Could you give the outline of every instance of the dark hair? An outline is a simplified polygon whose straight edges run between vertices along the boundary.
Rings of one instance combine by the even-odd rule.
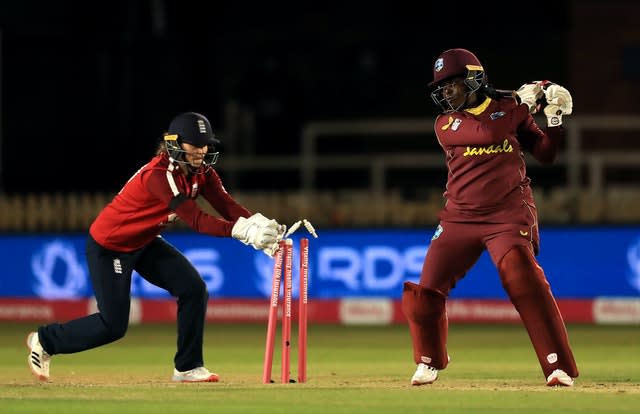
[[[164,134],[160,139],[156,147],[155,152],[155,156],[160,155],[164,153],[168,153],[164,139]]]

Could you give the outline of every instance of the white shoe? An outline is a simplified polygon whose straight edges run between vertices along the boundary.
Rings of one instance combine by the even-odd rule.
[[[28,363],[32,372],[39,380],[46,381],[49,379],[49,375],[50,355],[45,351],[40,343],[38,333],[36,332],[30,332],[26,339],[26,345],[29,349]]]
[[[172,380],[178,382],[219,382],[219,377],[216,373],[212,373],[204,367],[198,367],[196,368],[182,372],[174,368]]]
[[[574,379],[569,376],[566,372],[560,369],[555,369],[547,378],[547,386],[565,386],[569,387],[574,385]]]
[[[423,363],[419,363],[415,372],[411,380],[411,385],[415,385],[417,386],[421,385],[430,384],[434,382],[438,377],[438,370],[430,366]]]

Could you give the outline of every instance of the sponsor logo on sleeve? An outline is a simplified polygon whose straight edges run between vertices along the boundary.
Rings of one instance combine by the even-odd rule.
[[[448,119],[447,123],[442,126],[440,130],[446,130],[450,128],[451,128],[452,131],[457,131],[459,128],[462,122],[462,120],[458,118],[454,118],[450,116]]]

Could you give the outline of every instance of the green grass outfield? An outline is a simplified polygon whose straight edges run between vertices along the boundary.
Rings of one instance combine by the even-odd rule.
[[[415,367],[411,359],[410,339],[406,327],[400,325],[381,327],[314,325],[309,327],[308,382],[304,384],[261,384],[266,325],[207,324],[205,335],[205,364],[221,376],[221,382],[208,384],[175,384],[170,381],[175,343],[174,324],[132,326],[123,340],[97,349],[76,354],[55,356],[52,361],[50,383],[40,383],[33,378],[26,364],[27,352],[23,337],[36,325],[0,324],[0,413],[155,413],[343,413],[549,413],[640,413],[640,326],[569,325],[568,329],[581,374],[573,388],[547,388],[524,328],[519,325],[451,325],[449,341],[452,362],[433,385],[410,387],[409,381]],[[274,357],[274,380],[279,381],[279,349]],[[295,327],[293,334],[292,370],[295,377],[296,368]]]

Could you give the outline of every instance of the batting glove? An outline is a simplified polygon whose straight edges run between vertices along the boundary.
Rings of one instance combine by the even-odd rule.
[[[547,124],[549,127],[553,127],[562,125],[562,115],[571,115],[573,107],[572,97],[569,91],[565,88],[557,84],[549,83],[544,90],[544,94],[547,104],[544,108],[544,112],[547,119]]]
[[[527,83],[522,85],[516,92],[519,102],[527,105],[531,114],[536,113],[539,108],[537,105],[537,101],[543,96],[543,90],[541,85],[539,81]]]

